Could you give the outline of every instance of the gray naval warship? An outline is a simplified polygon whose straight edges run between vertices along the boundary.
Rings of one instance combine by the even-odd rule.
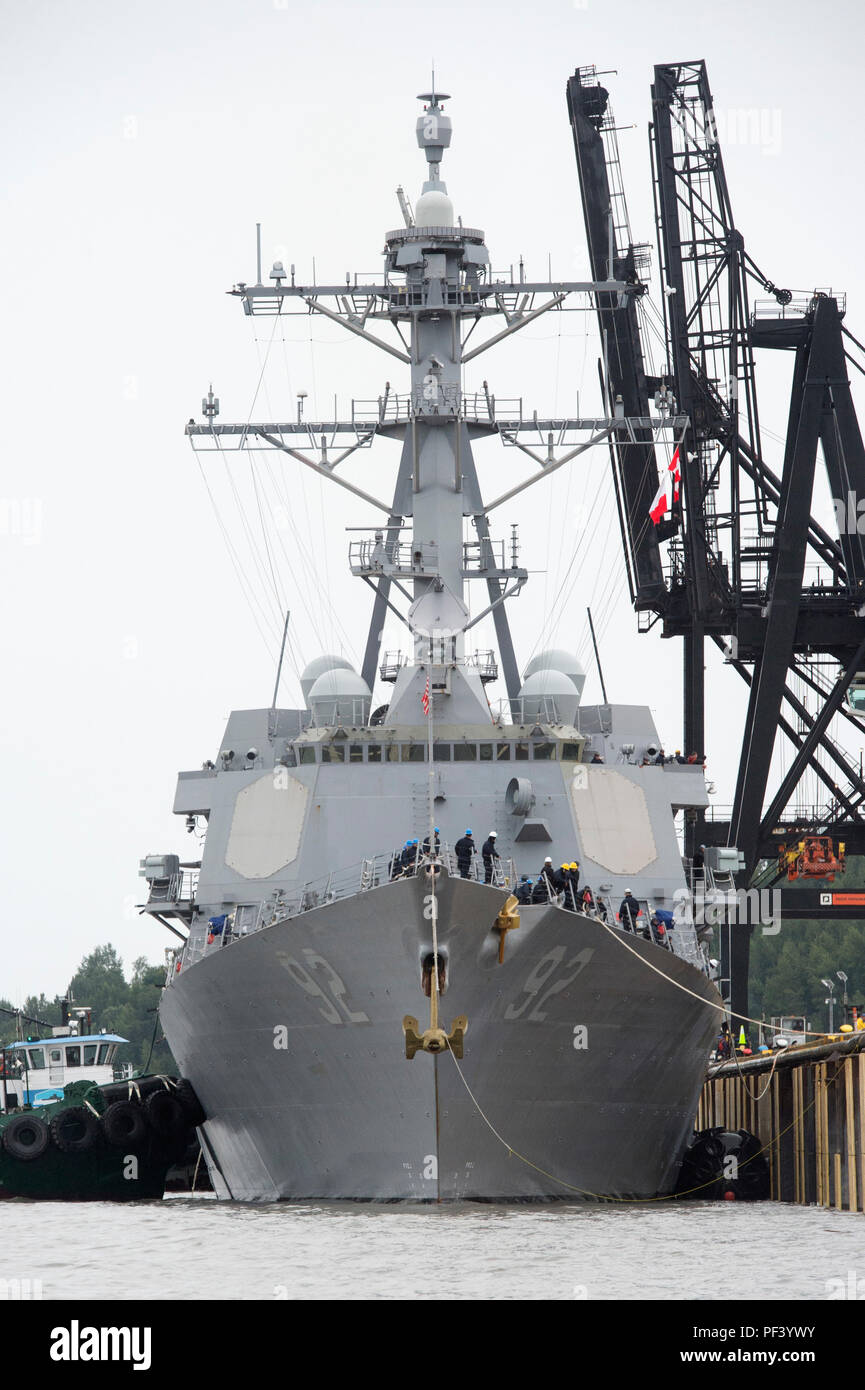
[[[721,1004],[706,952],[688,915],[670,913],[687,886],[675,817],[708,805],[702,766],[655,762],[660,740],[647,707],[580,703],[586,674],[569,650],[542,650],[519,675],[505,605],[526,583],[516,536],[494,540],[488,518],[494,509],[623,426],[621,419],[544,420],[464,387],[465,364],[543,313],[634,288],[621,282],[536,282],[493,275],[483,233],[457,220],[440,169],[452,132],[442,93],[425,93],[416,133],[429,169],[415,208],[398,189],[404,225],[386,234],[384,277],[375,284],[300,285],[279,261],[263,284],[259,249],[257,282],[232,288],[247,314],[322,314],[403,362],[408,390],[354,405],[349,421],[222,424],[212,389],[186,430],[194,449],[273,448],[354,493],[375,522],[349,540],[350,569],[374,592],[362,671],[338,655],[319,656],[302,674],[303,709],[270,707],[232,712],[219,751],[199,769],[179,773],[174,812],[205,831],[200,863],[161,853],[142,860],[150,913],[185,939],[171,959],[159,1014],[174,1057],[206,1109],[201,1136],[215,1192],[225,1199],[520,1200],[646,1198],[672,1191],[692,1123]],[[471,444],[493,435],[531,455],[528,480],[490,501],[482,497]],[[392,500],[374,498],[338,469],[344,457],[382,437],[402,445]],[[387,614],[397,615],[407,634],[405,653],[381,652]],[[472,628],[489,614],[499,654],[472,649]],[[495,856],[464,851],[469,826],[479,842],[495,829]],[[485,582],[487,605],[470,617],[465,585]],[[486,692],[501,663],[508,696],[494,708]],[[393,688],[388,704],[373,706],[375,676]],[[580,862],[577,892],[558,866]],[[628,891],[641,914],[618,913]]]

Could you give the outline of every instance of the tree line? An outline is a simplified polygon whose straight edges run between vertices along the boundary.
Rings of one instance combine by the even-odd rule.
[[[177,1069],[159,1025],[156,1011],[165,978],[165,966],[152,964],[142,956],[133,961],[129,980],[125,975],[122,961],[113,945],[105,944],[85,956],[70,983],[73,1009],[86,1007],[92,1011],[92,1031],[114,1033],[129,1040],[118,1052],[117,1063],[130,1063],[134,1069],[176,1074]],[[38,1023],[22,1020],[23,1038],[45,1035],[62,1022],[60,1000],[40,994],[29,995],[20,1007],[22,1013]],[[18,1036],[14,1004],[0,997],[0,1008],[11,1012],[0,1012],[0,1046],[16,1041]]]

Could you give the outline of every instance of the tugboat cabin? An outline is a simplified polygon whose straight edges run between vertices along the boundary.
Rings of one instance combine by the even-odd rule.
[[[79,1036],[64,1030],[62,1035],[11,1044],[0,1052],[0,1108],[6,1112],[24,1105],[40,1105],[62,1098],[64,1086],[78,1080],[86,1080],[98,1084],[106,1084],[123,1077],[129,1067],[114,1068],[118,1047],[127,1041],[118,1035],[104,1033]]]

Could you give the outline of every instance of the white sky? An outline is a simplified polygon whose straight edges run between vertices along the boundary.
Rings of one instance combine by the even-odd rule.
[[[140,953],[155,961],[173,938],[135,912],[143,854],[195,848],[171,812],[175,773],[216,754],[229,709],[269,704],[276,660],[245,602],[183,428],[212,378],[225,421],[291,416],[301,388],[310,419],[392,386],[404,390],[400,366],[332,326],[302,318],[281,322],[252,408],[272,321],[246,319],[224,292],[237,280],[255,280],[254,222],[262,221],[265,268],[277,257],[296,263],[300,280],[341,281],[346,271],[378,272],[383,231],[400,223],[396,184],[416,198],[425,167],[413,131],[432,58],[455,126],[443,173],[463,222],[485,229],[495,269],[524,259],[530,277],[579,278],[588,272],[564,83],[578,64],[619,70],[611,85],[620,141],[632,226],[638,240],[654,241],[646,132],[653,63],[706,57],[720,123],[736,133],[751,110],[762,138],[723,144],[734,213],[755,261],[780,285],[846,289],[852,331],[865,332],[861,88],[862,12],[854,2],[601,4],[333,6],[231,0],[4,2],[0,89],[4,142],[0,254],[3,263],[2,400],[5,435],[0,523],[4,631],[2,835],[5,891],[0,995],[62,991],[84,951],[111,939],[128,963]],[[651,704],[668,749],[679,745],[681,645],[638,636],[626,595],[606,454],[598,450],[498,514],[498,537],[520,520],[523,563],[538,572],[510,612],[521,665],[527,661],[579,543],[574,590],[553,615],[544,643],[585,649],[585,605],[593,604],[611,699]],[[334,487],[270,458],[298,513],[279,522],[280,597],[291,606],[295,653],[307,660],[327,648],[360,659],[371,595],[347,574],[345,526],[376,519]],[[469,382],[549,415],[598,411],[595,328],[588,315],[551,315],[479,361]],[[709,765],[721,801],[730,801],[745,687],[710,654]],[[359,485],[387,497],[399,447],[381,442],[345,467]],[[788,359],[761,374],[762,420],[779,436],[785,430]],[[516,457],[493,442],[476,451],[487,496],[524,474]],[[201,456],[224,520],[239,547],[244,539],[225,470],[213,454]],[[231,473],[253,516],[247,459],[236,456]],[[290,580],[305,570],[298,547],[318,566],[318,586]],[[281,701],[300,703],[294,670],[287,671]],[[585,699],[601,696],[592,670]]]

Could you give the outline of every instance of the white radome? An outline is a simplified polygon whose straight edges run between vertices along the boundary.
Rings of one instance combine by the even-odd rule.
[[[421,194],[415,205],[415,224],[419,227],[452,227],[454,223],[454,214],[453,203],[446,193],[434,189]]]

